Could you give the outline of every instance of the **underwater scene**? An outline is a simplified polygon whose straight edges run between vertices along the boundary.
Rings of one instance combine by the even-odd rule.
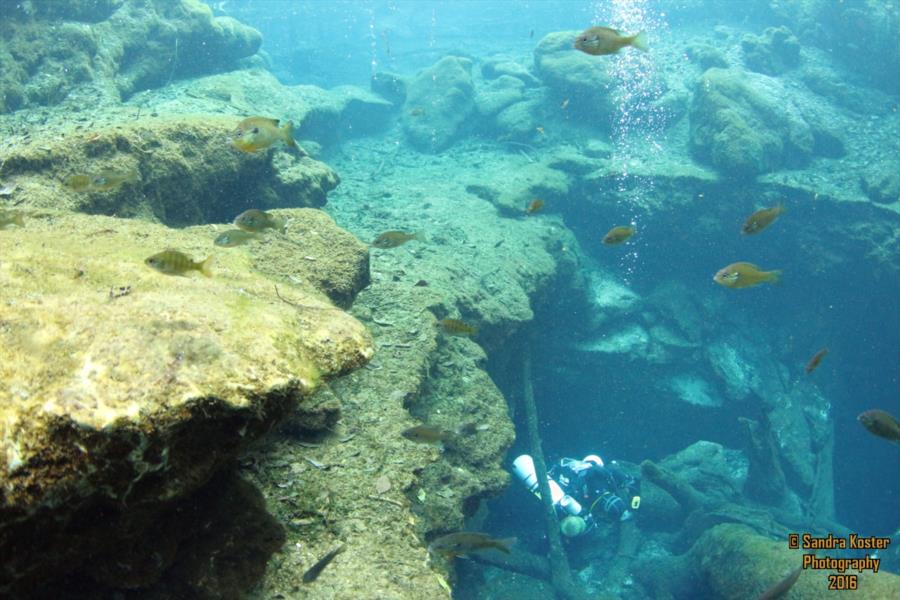
[[[0,599],[145,600],[435,600],[732,600],[900,597],[900,1],[877,0],[0,0]]]

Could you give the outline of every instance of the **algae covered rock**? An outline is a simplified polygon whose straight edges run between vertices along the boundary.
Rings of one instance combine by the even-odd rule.
[[[692,45],[687,48],[686,54],[688,58],[692,63],[696,63],[703,71],[713,67],[726,68],[729,66],[728,62],[721,50],[718,48],[709,44],[701,43]]]
[[[745,65],[751,70],[770,75],[778,75],[799,64],[800,60],[800,45],[798,40],[786,26],[767,28],[762,36],[756,36],[752,34],[746,34],[741,41]]]
[[[264,69],[245,69],[222,74],[207,76],[183,83],[175,83],[162,90],[150,90],[131,98],[129,103],[138,107],[152,106],[154,111],[162,114],[193,116],[200,114],[234,113],[242,116],[259,115],[293,121],[295,139],[313,139],[322,144],[328,144],[371,133],[386,126],[395,108],[393,104],[375,93],[354,85],[341,85],[328,90],[312,85],[285,86]]]
[[[900,161],[896,162],[885,161],[874,166],[860,177],[861,186],[868,197],[874,202],[882,204],[891,204],[900,201]]]
[[[785,539],[775,540],[759,535],[749,528],[738,524],[721,524],[710,529],[699,538],[689,553],[687,564],[693,566],[697,580],[709,590],[714,597],[732,600],[758,597],[801,565],[803,550],[789,550]],[[858,573],[853,570],[847,572],[858,576],[858,589],[851,593],[861,598],[874,599],[900,597],[900,576],[884,571]],[[802,573],[786,597],[802,600],[817,600],[826,596],[829,581],[828,575],[834,571],[806,569]],[[837,557],[835,553],[824,552],[825,556]]]
[[[324,143],[336,142],[354,136],[372,134],[385,126],[390,118],[394,105],[374,93],[356,86],[345,85],[326,90],[313,86],[299,85],[285,89],[287,106],[300,105],[290,113],[296,116],[297,134],[302,137],[309,137]]]
[[[504,76],[513,77],[520,80],[528,87],[535,87],[540,85],[540,81],[523,65],[507,57],[501,56],[495,56],[484,61],[481,66],[481,72],[484,79],[489,80],[497,79]]]
[[[371,91],[379,95],[395,105],[399,106],[403,104],[406,98],[408,81],[406,77],[399,74],[386,71],[378,71],[371,77],[370,86]]]
[[[507,136],[511,138],[526,139],[531,138],[535,133],[538,122],[537,115],[541,105],[541,100],[526,100],[509,105],[498,114],[495,120],[497,128]]]
[[[529,202],[535,198],[555,201],[564,199],[569,190],[570,178],[565,173],[541,163],[529,163],[513,170],[505,169],[498,171],[476,183],[467,186],[467,191],[493,203],[503,213],[508,216],[522,216]]]
[[[461,128],[474,107],[474,88],[471,76],[472,63],[468,59],[448,56],[418,74],[409,82],[402,120],[403,129],[409,142],[421,151],[439,151],[450,145],[458,135]]]
[[[0,113],[38,105],[52,105],[60,102],[79,86],[89,85],[92,91],[85,99],[96,103],[99,94],[108,101],[116,101],[143,89],[161,86],[175,79],[233,68],[238,60],[256,54],[262,40],[259,32],[229,17],[214,17],[209,7],[196,0],[179,0],[171,2],[62,2],[48,1],[21,3],[0,24]],[[61,23],[55,19],[73,19]]]
[[[569,100],[568,109],[575,114],[580,114],[597,119],[606,117],[614,112],[609,92],[613,85],[613,79],[607,71],[607,62],[574,49],[573,44],[579,32],[575,31],[562,31],[548,34],[539,42],[534,51],[534,64],[537,75],[555,95]]]
[[[242,211],[252,206],[263,209],[282,206],[321,206],[340,179],[327,165],[296,153],[281,157],[286,150],[276,149],[247,155],[231,146],[230,137],[240,119],[233,117],[209,116],[147,118],[137,121],[118,121],[114,115],[110,121],[87,130],[68,126],[57,136],[36,137],[32,142],[0,154],[4,181],[13,181],[21,191],[27,207],[76,210],[81,212],[150,218],[175,226],[214,222],[229,222]],[[73,176],[97,177],[109,173],[125,175],[129,180],[108,189],[75,189],[68,183]]]
[[[97,536],[108,519],[140,516],[199,488],[220,468],[307,398],[322,381],[363,365],[375,352],[366,328],[326,300],[314,281],[274,281],[253,270],[251,257],[240,248],[215,249],[208,227],[177,231],[139,221],[45,211],[28,211],[24,227],[2,231],[0,238],[0,380],[0,404],[5,412],[0,437],[0,477],[5,491],[0,510],[0,547],[13,550],[0,581],[2,589],[24,591],[64,573],[82,571],[84,561],[116,550],[129,536],[127,524]],[[177,248],[198,262],[213,253],[213,277],[194,272],[172,277],[151,269],[144,260],[166,248]],[[332,249],[346,244],[332,223],[309,221]],[[109,516],[99,520],[94,516],[101,508]]]
[[[348,232],[338,228],[330,216],[323,211],[311,209],[277,210],[271,212],[288,220],[284,235],[267,235],[266,243],[246,245],[255,269],[274,278],[287,279],[293,282],[302,282],[326,294],[331,301],[343,308],[349,308],[358,292],[367,286],[370,280],[368,247]]]
[[[504,108],[522,99],[525,85],[520,79],[503,74],[480,89],[475,99],[476,107],[481,116],[492,116]]]
[[[691,149],[697,158],[737,177],[751,177],[774,170],[801,166],[807,162],[813,153],[814,139],[813,131],[780,82],[775,78],[734,69],[713,68],[706,71],[697,83],[690,109],[690,129]]]

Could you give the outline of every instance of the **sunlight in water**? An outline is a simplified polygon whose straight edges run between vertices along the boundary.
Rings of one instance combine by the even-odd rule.
[[[616,84],[611,93],[616,112],[612,127],[612,142],[615,148],[614,160],[618,162],[617,190],[632,225],[639,231],[634,243],[639,244],[643,229],[638,221],[639,209],[653,193],[654,180],[631,171],[643,161],[658,159],[663,150],[659,142],[664,134],[664,110],[654,104],[665,92],[663,79],[657,75],[653,44],[664,37],[667,27],[664,14],[649,8],[647,0],[612,0],[611,2],[597,3],[594,10],[595,24],[606,24],[628,36],[646,31],[650,47],[648,53],[632,48],[625,48],[608,62],[609,73]],[[638,252],[636,244],[622,257],[622,265],[626,271],[627,284],[638,265]]]

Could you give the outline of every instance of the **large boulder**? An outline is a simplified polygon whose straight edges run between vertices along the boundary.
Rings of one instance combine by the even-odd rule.
[[[873,165],[870,169],[861,175],[860,179],[861,187],[868,197],[874,202],[882,204],[890,204],[900,202],[900,161],[887,160]]]
[[[770,75],[778,75],[798,65],[800,61],[800,45],[798,40],[786,26],[767,28],[762,36],[747,34],[742,38],[741,45],[743,52],[745,65],[751,70]]]
[[[332,144],[356,136],[369,134],[387,126],[396,106],[376,93],[357,86],[346,85],[325,89],[312,85],[285,86],[264,69],[247,69],[196,79],[189,82],[178,82],[161,90],[151,90],[135,96],[128,103],[161,114],[192,116],[199,114],[233,113],[240,116],[258,115],[282,118],[294,122],[294,136],[299,140],[314,140],[323,144]]]
[[[286,233],[273,233],[245,248],[214,248],[210,226],[178,230],[140,221],[43,210],[26,212],[24,226],[0,231],[0,283],[5,299],[0,305],[0,403],[4,415],[0,429],[0,547],[5,557],[0,589],[6,597],[19,597],[66,573],[109,572],[97,563],[105,556],[111,569],[127,572],[142,561],[153,561],[154,542],[145,554],[134,549],[135,539],[151,539],[156,515],[172,501],[190,494],[313,393],[320,383],[365,364],[375,351],[366,328],[329,302],[317,273],[349,270],[348,261],[332,264],[334,254],[368,255],[364,246],[314,211],[284,211],[291,222]],[[199,261],[214,253],[213,277],[190,272],[181,277],[165,275],[144,264],[146,258],[166,248],[178,248]],[[319,265],[308,272],[280,269],[279,252],[294,258],[292,263]],[[267,251],[268,277],[253,269],[253,248]],[[310,247],[292,232],[302,222],[304,236],[320,238]],[[168,549],[157,558],[164,563],[175,551]],[[367,260],[357,260],[355,269],[367,269]]]
[[[339,182],[337,174],[325,164],[306,156],[302,150],[290,151],[279,148],[248,154],[231,147],[230,137],[240,118],[215,116],[145,118],[138,121],[117,121],[85,130],[63,126],[57,135],[36,136],[31,142],[0,153],[3,180],[17,187],[14,199],[23,206],[73,210],[90,213],[150,218],[174,226],[213,222],[227,222],[247,208],[316,207],[325,204],[326,196]],[[95,177],[111,172],[135,179],[105,190],[81,191],[66,184],[73,175]]]
[[[490,81],[479,90],[475,98],[475,102],[478,113],[485,117],[494,115],[513,103],[520,101],[523,97],[523,90],[525,85],[520,79],[507,75],[502,75],[496,79]]]
[[[728,599],[763,597],[765,592],[787,577],[790,573],[801,566],[801,551],[789,549],[785,540],[764,537],[745,525],[726,523],[711,528],[700,537],[689,552],[686,565],[693,572],[695,584],[699,589],[708,590],[704,596]],[[850,592],[866,599],[900,598],[900,576],[883,571],[877,573],[848,570],[857,579],[858,591]],[[804,569],[788,593],[768,597],[788,597],[800,600],[816,600],[831,595],[826,592],[832,570]],[[819,556],[838,557],[836,552],[826,551]]]
[[[442,59],[434,65],[418,73],[408,86],[402,121],[404,131],[409,142],[421,151],[437,152],[451,145],[460,133],[461,128],[474,108],[474,87],[471,76],[472,61],[464,58],[449,56]]]
[[[493,80],[505,76],[515,77],[524,83],[527,87],[535,87],[540,85],[540,82],[525,66],[506,56],[499,55],[486,59],[481,65],[481,71],[482,77],[486,80]]]
[[[101,97],[112,103],[143,89],[161,86],[175,79],[234,68],[238,60],[256,53],[263,41],[259,32],[229,17],[214,17],[209,7],[197,0],[179,0],[171,2],[58,2],[44,0],[39,2],[22,3],[8,12],[4,6],[4,18],[0,23],[0,113],[27,107],[59,103],[78,87],[90,87],[94,103]],[[81,22],[58,22],[59,18],[76,19]]]
[[[534,49],[534,65],[536,74],[550,90],[555,97],[568,100],[568,109],[572,115],[582,115],[603,123],[613,111],[610,93],[614,81],[608,71],[609,58],[592,56],[574,49],[573,43],[579,32],[575,31],[561,31],[547,34]]]
[[[542,99],[536,98],[513,103],[505,108],[496,115],[495,124],[497,128],[505,138],[516,140],[527,140],[533,138],[538,132],[539,114],[542,104]]]
[[[571,183],[570,177],[561,171],[550,167],[544,163],[529,163],[512,167],[509,163],[485,175],[478,181],[467,185],[466,191],[493,203],[499,211],[507,216],[524,216],[528,203],[536,198],[548,201],[548,208],[565,200]]]
[[[691,148],[696,158],[711,165],[733,177],[745,178],[784,168],[803,166],[812,155],[815,141],[814,132],[779,80],[765,75],[734,69],[713,68],[706,71],[697,82],[690,110],[690,130]]]

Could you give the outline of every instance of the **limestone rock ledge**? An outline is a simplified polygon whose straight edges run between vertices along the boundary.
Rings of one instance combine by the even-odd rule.
[[[25,595],[54,577],[85,570],[96,556],[114,556],[123,536],[142,537],[148,535],[124,525],[109,532],[108,522],[133,512],[143,514],[142,527],[153,523],[146,513],[199,488],[220,468],[305,399],[325,380],[366,364],[375,351],[365,326],[330,304],[313,277],[295,285],[279,281],[280,299],[271,280],[253,269],[253,257],[243,248],[215,249],[207,227],[178,231],[139,221],[67,213],[27,212],[25,227],[0,231],[0,530],[0,546],[5,557],[0,579],[0,594]],[[172,246],[200,261],[214,251],[213,277],[163,275],[144,264],[145,258]],[[318,235],[334,246],[359,244],[325,219],[313,221]],[[104,535],[91,534],[106,527]]]
[[[0,147],[0,175],[16,189],[11,201],[20,206],[74,210],[80,212],[149,218],[174,226],[214,222],[227,222],[251,206],[264,209],[283,206],[323,206],[326,201],[326,194],[338,185],[339,177],[332,169],[302,152],[278,148],[247,155],[231,146],[231,137],[241,118],[208,115],[134,118],[133,110],[120,109],[91,122],[89,128],[79,124],[53,122],[24,139],[14,140],[5,148]],[[107,172],[132,175],[136,180],[102,191],[76,191],[66,184],[69,177],[83,175],[94,177]]]

